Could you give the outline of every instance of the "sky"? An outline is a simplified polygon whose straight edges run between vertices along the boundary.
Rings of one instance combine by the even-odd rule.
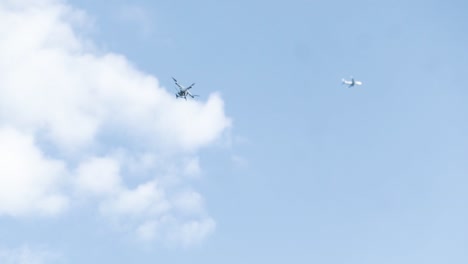
[[[331,1],[292,0],[288,1],[141,0],[0,0],[0,263],[13,264],[144,263],[352,263],[468,263],[468,111],[466,81],[468,65],[468,2],[455,0]],[[196,83],[191,93],[201,96],[187,100],[175,99],[173,76],[183,85]],[[364,85],[347,89],[340,80],[353,77]]]

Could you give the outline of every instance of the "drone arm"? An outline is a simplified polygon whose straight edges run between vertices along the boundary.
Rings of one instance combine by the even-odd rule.
[[[187,90],[187,94],[193,98],[198,96],[200,95],[193,95],[188,91]]]
[[[183,88],[173,76],[172,78],[174,81],[176,85],[177,86],[181,89],[183,89]]]
[[[188,88],[187,86],[187,89],[191,89],[195,84],[196,83],[192,83]]]

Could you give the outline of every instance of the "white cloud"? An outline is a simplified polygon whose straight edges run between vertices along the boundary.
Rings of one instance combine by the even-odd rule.
[[[181,224],[174,233],[175,234],[174,239],[181,242],[183,246],[187,246],[186,247],[199,244],[205,237],[214,231],[216,224],[214,220],[210,218],[206,218],[198,220],[192,220]]]
[[[223,102],[217,94],[210,95],[206,103],[196,102],[179,102],[165,90],[158,86],[158,82],[154,77],[140,72],[121,55],[109,53],[101,55],[95,54],[85,49],[82,42],[73,31],[73,26],[65,19],[72,10],[51,5],[40,8],[17,11],[1,10],[2,20],[0,27],[0,86],[0,108],[4,120],[19,126],[25,127],[34,131],[43,130],[53,143],[64,149],[79,149],[96,143],[98,134],[125,131],[129,137],[140,137],[152,147],[163,146],[178,150],[195,150],[217,139],[222,131],[231,124],[223,113]]]
[[[108,194],[116,193],[120,191],[121,187],[121,181],[119,169],[119,163],[111,158],[100,158],[94,157],[89,160],[82,163],[78,168],[76,179],[76,185],[78,190],[86,192],[97,195]]]
[[[166,198],[164,190],[155,182],[149,182],[141,184],[132,190],[124,190],[111,199],[108,200],[101,208],[103,212],[107,213],[125,215],[158,215],[163,213],[169,209],[170,205]]]
[[[181,245],[184,247],[189,247],[198,245],[209,235],[216,229],[216,223],[211,217],[201,217],[197,219],[192,219],[188,221],[181,221],[174,217],[170,216],[166,216],[156,220],[150,220],[140,225],[137,229],[136,233],[139,238],[144,241],[159,241],[164,243],[167,245]]]
[[[0,128],[0,215],[5,214],[15,216],[21,216],[36,213],[47,215],[54,215],[66,209],[68,204],[68,199],[59,189],[67,174],[64,162],[45,157],[41,151],[34,143],[33,137],[10,128]]]
[[[59,0],[0,0],[0,147],[0,214],[13,216],[36,215],[56,215],[73,205],[74,199],[91,199],[90,204],[97,204],[103,215],[116,217],[122,221],[131,221],[132,231],[147,239],[159,237],[175,237],[182,244],[200,240],[214,229],[216,223],[205,213],[202,196],[194,191],[188,195],[181,190],[190,185],[191,178],[182,175],[198,175],[201,171],[196,151],[217,141],[232,123],[224,112],[224,102],[218,93],[209,95],[207,101],[180,101],[159,85],[155,77],[140,71],[122,55],[89,50],[90,41],[83,38],[78,28],[87,24],[86,15]]]

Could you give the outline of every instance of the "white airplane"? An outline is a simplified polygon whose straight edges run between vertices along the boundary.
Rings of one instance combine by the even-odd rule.
[[[190,86],[186,87],[181,86],[178,82],[173,76],[172,78],[179,89],[177,89],[176,98],[183,98],[186,100],[187,100],[186,98],[187,96],[191,96],[193,98],[199,95],[192,95],[189,91],[195,84],[196,83],[192,83]]]
[[[350,88],[356,85],[362,85],[362,82],[360,81],[355,81],[353,77],[352,76],[350,81],[343,79],[342,80],[342,84],[348,85],[348,88]]]

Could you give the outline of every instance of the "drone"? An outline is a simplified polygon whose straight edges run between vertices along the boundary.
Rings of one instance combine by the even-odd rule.
[[[192,95],[189,90],[190,89],[196,84],[194,83],[193,83],[189,86],[188,87],[184,87],[178,83],[178,82],[173,76],[172,78],[175,83],[178,88],[178,89],[176,88],[177,91],[175,95],[176,95],[176,98],[183,98],[186,100],[187,100],[187,96],[189,96],[193,98],[200,95]]]

